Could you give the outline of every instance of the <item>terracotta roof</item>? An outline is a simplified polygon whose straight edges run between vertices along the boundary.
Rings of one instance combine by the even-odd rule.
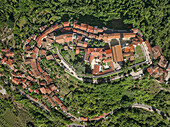
[[[35,80],[30,76],[28,75],[26,78],[31,81]]]
[[[54,55],[48,55],[47,57],[46,55],[46,60],[49,60],[54,59],[53,56]]]
[[[105,49],[106,54],[112,54],[112,50],[111,49],[107,49],[106,51]]]
[[[153,52],[155,55],[155,59],[157,59],[160,55],[161,57],[161,50],[159,46],[157,46],[159,45],[155,46],[152,48],[154,52]],[[151,44],[146,45],[149,46]],[[149,52],[151,50],[150,48]]]
[[[52,92],[47,86],[45,89],[48,94],[50,94]]]
[[[82,27],[80,25],[76,24],[72,26],[75,28],[80,29]]]
[[[108,35],[108,39],[111,39],[120,38],[120,33],[113,33],[111,34],[106,34]]]
[[[81,23],[81,28],[79,28],[85,31],[87,30],[87,24]]]
[[[134,32],[132,33],[138,33],[138,29],[130,29]]]
[[[88,24],[87,32],[93,33],[94,29],[94,27],[89,25]]]
[[[63,22],[63,26],[66,27],[70,26],[69,22]]]
[[[34,92],[38,94],[39,94],[39,90],[37,89],[35,89]]]
[[[28,39],[25,40],[29,43],[31,41]]]
[[[28,88],[29,92],[33,92],[34,91],[30,88]]]
[[[116,46],[112,46],[112,49],[114,57],[114,62],[118,62],[123,61],[122,49],[120,45]]]
[[[112,62],[112,58],[108,58],[110,59],[105,59],[104,58],[103,63]]]
[[[9,49],[1,49],[2,52],[9,52],[11,50]]]
[[[123,38],[136,37],[136,34],[134,33],[123,33]]]
[[[147,68],[147,70],[151,76],[152,72],[153,74],[153,69],[154,68],[151,67]]]
[[[22,81],[23,85],[25,83],[27,79],[25,78],[23,78]]]
[[[53,26],[53,30],[55,30],[59,28],[58,25],[59,24],[57,24]]]
[[[62,105],[62,101],[55,96],[52,97],[53,101],[55,101],[60,107]]]
[[[104,32],[102,31],[104,30],[99,28],[96,30],[100,33]]]
[[[80,120],[83,121],[88,121],[88,118],[86,117],[87,118],[81,117],[80,116]]]
[[[94,75],[99,73],[99,67],[101,66],[98,65],[94,65],[93,74]]]
[[[132,54],[128,53],[125,53],[124,52],[123,57],[128,57]]]
[[[68,46],[65,45],[64,48],[65,51],[68,50]]]
[[[25,46],[25,50],[30,50],[31,46],[27,45]]]
[[[79,54],[79,47],[76,47],[76,54]]]
[[[12,82],[15,83],[16,85],[20,85],[19,84],[21,80],[22,79],[14,78],[13,77]]]
[[[28,75],[29,74],[32,76],[34,76],[32,71],[28,71]]]
[[[14,52],[8,52],[10,53],[6,53],[5,56],[10,57],[14,57]]]
[[[73,41],[73,34],[67,34],[66,37],[65,42],[68,42]]]
[[[39,62],[37,62],[37,66],[40,73],[43,73],[43,71],[41,67]]]
[[[77,43],[77,46],[86,48],[88,44],[86,43]]]
[[[48,87],[52,90],[50,91],[53,91],[59,89],[53,84]]]
[[[126,47],[124,50],[125,53],[128,53],[129,51],[129,47]]]
[[[42,94],[46,94],[47,93],[45,88],[43,87],[41,87],[40,90]]]
[[[130,52],[134,52],[134,46],[133,45],[129,45],[130,49]]]
[[[52,82],[52,80],[49,75],[47,75],[44,77],[48,84]]]
[[[130,57],[130,61],[134,61],[135,59],[134,60],[134,55],[131,55]]]
[[[46,81],[40,81],[40,85],[45,86],[46,85]]]
[[[63,105],[62,104],[61,109],[62,111],[67,112],[67,108]]]

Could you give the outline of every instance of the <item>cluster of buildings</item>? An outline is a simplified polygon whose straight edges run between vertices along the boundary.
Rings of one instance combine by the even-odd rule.
[[[13,60],[14,56],[14,51],[10,51],[10,49],[3,49],[0,51],[4,53],[4,55],[0,55],[1,63],[8,65],[13,71],[15,69],[14,64],[14,58]]]
[[[163,82],[168,83],[169,83],[170,73],[170,64],[167,60],[162,54],[161,56],[161,50],[159,46],[156,46],[152,48],[152,56],[154,60],[159,60],[157,64],[156,65],[152,65],[147,68],[147,70],[151,76],[155,77],[160,83],[165,83]]]
[[[43,34],[39,36],[39,37],[35,39],[37,42],[37,47],[39,48],[44,45],[43,42],[63,44],[62,45],[64,46],[64,50],[72,49],[73,48],[70,44],[70,42],[72,42],[76,44],[76,55],[80,54],[80,52],[85,52],[84,59],[85,62],[91,65],[91,69],[93,70],[93,75],[101,75],[110,72],[118,70],[120,70],[123,61],[134,61],[135,59],[134,53],[135,51],[134,49],[136,45],[140,45],[143,42],[147,48],[148,53],[149,53],[150,45],[139,36],[137,34],[135,30],[131,33],[107,33],[106,30],[98,28],[97,26],[91,26],[83,23],[79,24],[78,25],[76,20],[71,24],[68,22],[63,22],[62,24],[58,24],[52,25],[49,29],[45,30],[46,27],[42,27],[41,30],[44,30]],[[92,41],[105,42],[105,46],[103,47],[94,48],[90,47],[89,42],[90,41]],[[63,34],[57,35],[56,34],[57,30],[58,31],[59,31]]]
[[[11,68],[12,82],[17,85],[22,85],[23,89],[28,89],[29,92],[33,92],[37,94],[42,94],[43,98],[47,100],[51,105],[51,107],[55,107],[57,104],[63,112],[67,114],[67,109],[64,105],[62,101],[56,96],[59,90],[57,86],[53,83],[52,79],[47,71],[41,65],[41,57],[45,57],[47,61],[48,60],[60,59],[57,54],[53,55],[48,55],[47,51],[52,43],[56,43],[64,45],[64,50],[73,49],[73,45],[70,45],[70,41],[71,42],[76,44],[76,55],[81,54],[79,53],[84,52],[84,61],[91,66],[92,71],[93,75],[101,75],[106,73],[115,71],[120,70],[123,62],[131,61],[135,61],[135,48],[137,45],[141,46],[143,52],[146,59],[146,61],[149,65],[152,64],[152,59],[156,59],[161,58],[156,66],[151,66],[147,69],[150,74],[156,78],[159,78],[160,82],[168,81],[170,74],[170,65],[163,55],[161,55],[161,51],[158,45],[152,48],[148,41],[143,39],[141,35],[139,34],[137,29],[132,29],[132,33],[111,33],[107,32],[107,29],[101,29],[96,26],[92,26],[82,23],[78,25],[76,20],[71,24],[68,22],[64,22],[60,24],[57,23],[52,25],[47,30],[47,26],[42,26],[40,29],[42,34],[38,36],[34,35],[27,39],[23,47],[24,54],[22,54],[23,62],[26,66],[30,66],[26,73],[23,73],[15,68],[13,62],[14,52],[9,49],[0,50],[6,54],[0,57],[3,64],[7,64]],[[105,47],[91,47],[89,43],[91,41],[105,42]],[[104,117],[109,114],[104,113],[103,115],[96,117],[92,119],[81,117],[80,118],[81,121],[87,121],[98,120]],[[31,89],[31,85],[36,82],[38,82],[39,87],[35,89]],[[35,40],[36,44],[31,46],[29,43]],[[48,111],[50,111],[46,105],[43,107]],[[56,35],[57,31],[59,31],[63,34]],[[38,99],[31,97],[37,103]],[[70,120],[75,120],[72,116]],[[60,78],[57,75],[56,78]]]

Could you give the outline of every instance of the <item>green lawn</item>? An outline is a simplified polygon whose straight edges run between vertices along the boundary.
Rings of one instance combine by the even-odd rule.
[[[138,58],[136,59],[135,60],[136,64],[142,62],[146,60],[143,58]]]
[[[142,53],[142,49],[141,46],[137,45],[139,46],[136,46],[136,54],[138,54]]]

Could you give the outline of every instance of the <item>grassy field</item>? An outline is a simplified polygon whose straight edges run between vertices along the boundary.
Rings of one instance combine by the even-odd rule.
[[[137,45],[139,46],[136,46],[136,54],[138,54],[142,53],[142,49],[141,46]]]

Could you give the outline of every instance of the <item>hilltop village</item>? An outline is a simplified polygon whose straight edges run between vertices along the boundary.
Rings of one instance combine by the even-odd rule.
[[[1,63],[8,65],[11,69],[11,79],[14,84],[18,85],[22,85],[23,89],[27,90],[31,93],[33,92],[40,95],[44,98],[50,103],[52,108],[56,107],[56,103],[60,108],[70,119],[74,121],[76,119],[68,112],[68,108],[63,103],[63,98],[56,95],[60,90],[57,84],[54,83],[52,78],[49,73],[48,68],[44,67],[41,63],[42,59],[51,60],[55,61],[64,68],[65,71],[76,78],[82,81],[82,77],[78,76],[76,72],[76,69],[69,64],[66,59],[64,59],[58,48],[54,49],[52,44],[58,44],[64,46],[64,51],[71,50],[76,53],[74,55],[80,55],[83,60],[85,64],[89,65],[92,71],[93,76],[107,76],[105,75],[121,71],[123,69],[124,63],[130,63],[128,68],[132,68],[140,65],[147,64],[148,66],[147,71],[161,83],[169,81],[170,73],[170,65],[166,59],[161,53],[161,50],[158,45],[152,48],[148,41],[146,40],[138,29],[132,29],[129,33],[125,33],[121,31],[117,31],[117,32],[107,28],[99,28],[96,26],[92,26],[82,23],[78,24],[76,20],[72,23],[67,22],[51,24],[50,27],[44,26],[41,27],[42,34],[38,35],[33,35],[25,40],[23,50],[25,51],[22,55],[23,62],[28,69],[22,72],[21,70],[16,69],[13,63],[14,59],[14,52],[10,49],[2,49],[3,55],[1,55]],[[85,121],[98,120],[109,114],[105,113],[101,116],[99,116],[92,119],[81,117],[78,119],[81,121]],[[35,89],[31,89],[31,87],[34,83],[38,83],[38,87]],[[50,107],[43,103],[43,107],[48,111],[50,111]],[[28,97],[32,98],[35,102],[39,102],[38,99],[31,96]],[[152,62],[158,59],[158,62],[155,66]],[[59,74],[54,78],[60,79]],[[48,53],[51,51],[53,53]]]

